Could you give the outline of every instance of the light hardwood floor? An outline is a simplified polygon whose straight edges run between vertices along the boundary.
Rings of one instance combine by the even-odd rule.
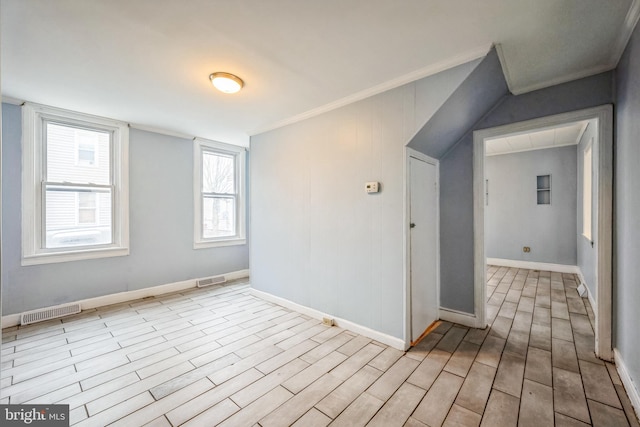
[[[593,314],[588,302],[577,295],[574,275],[493,267],[488,267],[488,312],[492,327],[480,331],[444,322],[407,354],[340,328],[323,326],[318,321],[251,296],[248,283],[200,289],[101,308],[59,320],[3,330],[0,402],[5,403],[69,403],[72,425],[79,426],[214,426],[323,426],[327,425],[432,426],[639,426],[614,366],[596,359],[593,353]]]

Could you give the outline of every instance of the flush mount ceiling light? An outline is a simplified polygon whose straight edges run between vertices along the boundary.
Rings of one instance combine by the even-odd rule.
[[[224,93],[234,93],[238,92],[242,88],[244,84],[243,80],[236,76],[232,74],[224,72],[214,72],[209,77],[214,87]]]

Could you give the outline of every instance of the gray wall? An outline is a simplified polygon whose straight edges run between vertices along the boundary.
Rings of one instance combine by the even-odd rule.
[[[597,138],[596,125],[595,121],[591,121],[584,133],[579,143],[577,150],[577,220],[576,224],[577,246],[577,264],[580,270],[593,298],[597,299],[595,283],[596,267],[596,247],[592,246],[591,242],[583,236],[583,171],[584,151],[586,146],[592,138]],[[592,149],[592,170],[595,174],[597,170],[597,148]],[[592,189],[592,206],[596,206],[595,201],[597,201],[597,187],[594,185]],[[592,209],[592,225],[597,224],[597,209]],[[595,183],[595,179],[591,181]]]
[[[509,95],[504,98],[481,120],[442,158],[440,163],[441,215],[441,305],[447,308],[469,313],[473,313],[474,292],[473,271],[474,267],[473,250],[473,131],[546,116],[613,103],[613,72],[608,72],[586,78],[517,96]]]
[[[489,203],[485,210],[486,220],[485,236],[486,242],[486,257],[494,258],[561,264],[576,265],[576,146],[563,147],[492,156],[486,157],[485,176],[489,183]],[[537,205],[536,177],[539,175],[551,175],[551,205]],[[531,252],[527,253],[523,252],[523,246],[530,246]]]
[[[615,173],[614,206],[614,296],[613,300],[614,326],[614,346],[618,348],[630,375],[637,385],[640,380],[640,340],[638,340],[638,325],[640,325],[640,285],[640,193],[638,186],[640,178],[640,102],[640,29],[637,25],[618,67],[617,74],[616,140],[614,156]]]
[[[466,223],[466,217],[473,208],[473,199],[460,197],[471,183],[472,176],[460,170],[472,165],[472,152],[455,149],[455,145],[469,130],[477,122],[508,93],[507,87],[496,52],[492,50],[420,130],[410,142],[409,146],[441,160],[440,167],[440,218],[447,217],[446,222],[441,219],[440,234],[446,238],[440,238],[441,302],[456,301],[456,307],[473,307],[474,294],[464,289],[464,283],[473,282],[473,270],[455,268],[460,260],[473,259],[473,242],[466,239],[472,229],[472,223]]]
[[[470,145],[457,145],[440,161],[440,303],[442,307],[469,313],[474,313],[474,275],[473,264],[474,260],[473,223],[473,172],[472,168],[473,160],[473,153]]]
[[[132,129],[130,133],[130,256],[20,267],[21,247],[21,107],[4,104],[2,110],[3,116],[2,197],[3,215],[2,230],[4,235],[2,253],[3,315],[109,294],[140,289],[190,279],[215,275],[248,268],[248,245],[219,248],[193,250],[193,141]]]
[[[405,145],[477,65],[475,61],[307,120],[256,136],[251,139],[252,224],[251,267],[253,286],[257,289],[356,323],[398,338],[403,338],[404,179]],[[379,194],[367,195],[364,190],[365,181],[380,181],[383,189]]]

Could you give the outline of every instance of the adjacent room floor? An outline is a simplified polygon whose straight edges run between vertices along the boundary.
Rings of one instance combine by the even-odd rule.
[[[479,331],[444,322],[407,354],[337,327],[326,327],[316,320],[251,296],[248,283],[198,289],[91,310],[60,320],[3,330],[1,403],[69,403],[72,425],[235,426],[319,426],[330,425],[425,426],[582,426],[639,426],[614,366],[594,358],[593,314],[587,300],[578,297],[574,275],[492,267],[488,269],[488,312],[492,327]]]

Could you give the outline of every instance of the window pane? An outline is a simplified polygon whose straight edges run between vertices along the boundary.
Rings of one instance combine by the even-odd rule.
[[[111,190],[80,190],[76,188],[47,186],[45,198],[45,221],[46,225],[45,236],[45,248],[63,248],[67,247],[100,245],[112,243],[111,204]]]
[[[97,130],[81,129],[66,125],[46,122],[46,152],[47,173],[46,180],[50,182],[63,182],[105,184],[110,184],[110,143],[111,133]]]
[[[207,238],[228,237],[236,235],[236,213],[235,198],[203,197],[203,238]]]
[[[203,151],[202,180],[203,192],[210,193],[216,193],[231,194],[235,193],[235,160],[233,156],[214,153]]]

